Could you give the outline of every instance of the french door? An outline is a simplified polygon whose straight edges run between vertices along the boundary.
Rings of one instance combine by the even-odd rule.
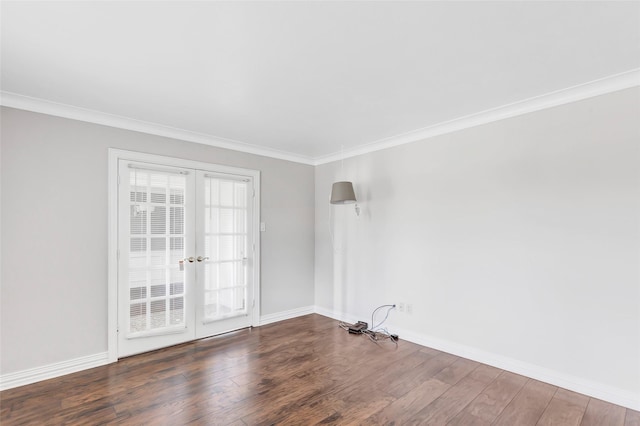
[[[253,322],[254,292],[253,273],[255,245],[253,233],[254,176],[225,173],[214,169],[187,168],[119,159],[118,165],[118,358],[250,326]]]

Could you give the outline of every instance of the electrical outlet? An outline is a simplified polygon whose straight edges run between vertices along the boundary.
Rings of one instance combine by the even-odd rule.
[[[411,315],[413,312],[413,305],[411,304],[407,304],[406,306],[406,310],[407,314]]]
[[[398,311],[401,312],[405,312],[405,306],[404,302],[399,302],[397,306],[398,306]]]

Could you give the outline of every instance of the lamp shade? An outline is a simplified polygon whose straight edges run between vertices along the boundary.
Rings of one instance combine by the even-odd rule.
[[[332,189],[330,203],[333,204],[343,204],[354,203],[357,201],[355,195],[352,182],[342,181],[344,182],[337,182],[333,184]]]

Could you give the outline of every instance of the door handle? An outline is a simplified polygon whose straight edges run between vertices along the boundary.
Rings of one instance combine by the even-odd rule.
[[[196,260],[199,262],[201,262],[205,260],[207,260],[210,258],[208,257],[198,256]]]
[[[184,261],[188,261],[189,263],[193,263],[196,259],[192,256],[191,257],[185,258]]]

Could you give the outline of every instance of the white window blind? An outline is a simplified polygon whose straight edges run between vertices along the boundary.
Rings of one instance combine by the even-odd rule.
[[[247,179],[220,178],[214,175],[206,175],[204,184],[205,214],[204,224],[205,228],[205,255],[207,259],[204,266],[205,275],[204,286],[204,320],[213,321],[223,318],[247,314],[247,300],[248,214],[248,199],[249,183]]]
[[[129,204],[129,306],[128,335],[144,334],[168,328],[185,327],[185,274],[179,263],[185,256],[185,199],[186,177],[179,172],[130,167],[129,180],[130,191]]]

